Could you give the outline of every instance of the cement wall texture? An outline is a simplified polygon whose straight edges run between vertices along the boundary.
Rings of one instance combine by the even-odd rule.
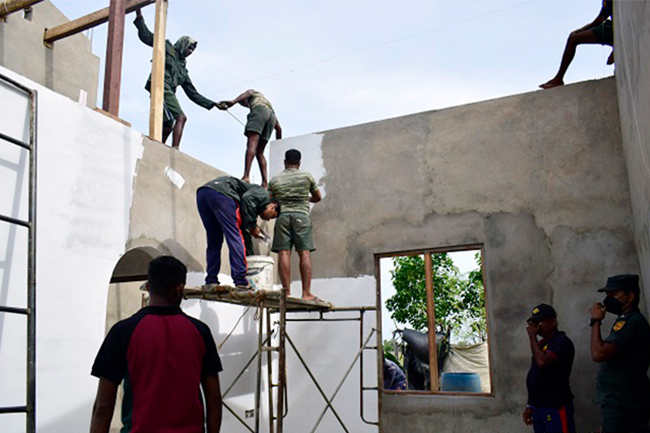
[[[593,403],[597,366],[590,359],[589,345],[588,308],[603,296],[595,291],[613,274],[638,271],[626,167],[622,148],[615,80],[610,78],[453,108],[324,132],[319,149],[297,146],[309,160],[311,152],[322,156],[326,173],[322,180],[328,196],[313,208],[312,215],[317,250],[313,256],[315,280],[375,275],[374,254],[475,244],[483,244],[493,391],[492,397],[456,397],[440,395],[383,395],[383,432],[402,433],[477,431],[521,432],[527,430],[520,418],[526,404],[525,379],[531,356],[524,324],[532,307],[544,301],[556,307],[560,326],[572,339],[577,350],[572,379],[578,431],[594,431],[600,424],[599,410]],[[282,159],[282,155],[272,147],[272,159]]]
[[[0,65],[5,67],[37,83],[77,101],[79,100],[81,89],[87,93],[87,107],[96,107],[99,60],[91,51],[91,42],[85,35],[79,34],[57,41],[50,50],[43,43],[43,36],[45,28],[51,28],[69,21],[50,1],[46,0],[33,6],[30,20],[26,18],[21,10],[8,16],[5,23],[0,20]]]
[[[647,300],[650,295],[650,124],[647,120],[650,116],[650,98],[648,94],[650,87],[650,3],[643,1],[624,1],[615,3],[617,24],[615,28],[616,62],[616,75],[620,112],[622,139],[626,157],[630,188],[630,192],[635,224],[635,240],[640,259],[643,288],[646,304],[646,318],[650,313],[650,304]]]

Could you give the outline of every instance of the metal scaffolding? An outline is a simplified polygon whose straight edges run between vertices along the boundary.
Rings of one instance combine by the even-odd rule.
[[[286,364],[287,342],[295,354],[326,404],[310,432],[315,432],[329,409],[346,433],[350,431],[332,404],[342,386],[358,362],[360,371],[360,417],[365,424],[378,425],[378,421],[367,421],[364,411],[364,392],[379,392],[378,386],[366,387],[363,382],[364,374],[363,360],[364,352],[368,350],[376,351],[377,347],[368,345],[377,331],[373,326],[367,336],[364,327],[364,316],[366,312],[376,311],[376,306],[335,307],[325,302],[306,301],[298,298],[287,297],[285,290],[273,291],[242,292],[228,286],[214,286],[210,285],[199,288],[189,288],[185,290],[185,299],[200,299],[228,303],[257,308],[259,314],[258,335],[258,348],[223,394],[224,399],[253,362],[257,361],[255,399],[254,427],[250,426],[230,407],[224,402],[224,406],[249,432],[260,433],[262,394],[262,375],[265,369],[268,383],[268,393],[269,433],[283,433],[283,423],[289,412]],[[359,322],[359,349],[352,362],[330,397],[326,394],[288,333],[287,322],[345,322]],[[286,317],[291,313],[317,313],[317,317]],[[277,380],[274,380],[273,361],[273,353],[277,353]],[[342,312],[358,314],[354,317],[327,317]],[[265,353],[267,358],[266,366],[261,362]],[[274,323],[272,319],[274,313],[279,316]],[[277,345],[272,345],[276,335]]]

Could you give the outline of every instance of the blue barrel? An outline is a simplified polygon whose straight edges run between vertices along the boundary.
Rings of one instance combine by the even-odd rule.
[[[462,392],[481,393],[481,383],[479,374],[475,373],[442,373],[441,378],[441,391]]]

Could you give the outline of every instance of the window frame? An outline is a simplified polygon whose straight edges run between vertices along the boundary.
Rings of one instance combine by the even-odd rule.
[[[495,393],[492,369],[493,361],[488,309],[488,292],[485,277],[485,251],[484,244],[467,244],[450,246],[376,253],[374,254],[376,287],[377,321],[377,342],[378,366],[382,367],[384,356],[382,321],[383,317],[383,300],[381,294],[381,269],[380,265],[381,259],[396,257],[403,257],[423,255],[425,264],[425,285],[427,300],[427,329],[435,329],[435,300],[433,290],[433,283],[432,254],[468,251],[479,251],[481,255],[481,270],[483,278],[483,286],[485,305],[486,335],[487,335],[490,388],[490,393],[482,392],[476,393],[452,391],[432,390],[383,390],[383,368],[378,368],[379,386],[382,393],[390,395],[424,395],[473,397],[494,397]],[[433,388],[439,388],[437,349],[435,332],[427,332],[429,340],[429,368],[431,376],[430,382]]]

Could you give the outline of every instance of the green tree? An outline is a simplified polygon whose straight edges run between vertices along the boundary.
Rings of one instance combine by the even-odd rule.
[[[478,267],[465,276],[461,276],[448,253],[432,253],[434,298],[435,308],[436,331],[466,340],[484,341],[486,337],[485,305],[480,254],[475,255]],[[396,322],[409,325],[414,329],[421,331],[427,328],[426,291],[424,263],[424,256],[393,257],[394,270],[390,274],[396,293],[386,301],[386,307]]]

